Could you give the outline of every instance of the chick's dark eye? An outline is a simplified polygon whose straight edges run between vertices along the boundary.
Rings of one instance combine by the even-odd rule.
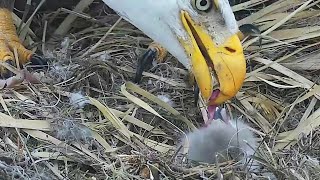
[[[212,6],[212,0],[195,0],[194,4],[196,9],[199,11],[202,11],[207,12],[211,10]]]

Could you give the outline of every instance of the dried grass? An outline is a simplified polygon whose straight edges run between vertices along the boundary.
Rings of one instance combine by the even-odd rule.
[[[240,24],[253,23],[259,26],[262,31],[262,36],[245,40],[244,44],[248,65],[246,82],[236,98],[224,105],[232,112],[233,117],[242,117],[250,123],[256,134],[260,144],[255,159],[263,168],[258,171],[249,171],[235,162],[209,165],[182,163],[177,148],[184,133],[200,126],[202,122],[200,110],[193,104],[193,90],[187,82],[187,73],[175,59],[168,55],[166,62],[145,73],[142,83],[138,86],[130,82],[133,77],[138,55],[142,53],[151,41],[139,31],[116,15],[100,2],[95,2],[87,8],[79,5],[77,12],[64,9],[54,12],[42,12],[31,20],[45,28],[35,33],[29,19],[19,32],[27,46],[38,48],[33,44],[41,39],[46,43],[39,47],[51,62],[48,70],[39,70],[36,75],[42,80],[42,84],[22,84],[12,89],[5,89],[1,91],[0,101],[2,106],[0,117],[1,134],[0,145],[0,174],[18,179],[107,179],[131,179],[150,178],[151,173],[155,179],[189,179],[210,178],[265,179],[273,177],[279,179],[318,179],[320,140],[319,132],[320,118],[319,100],[320,96],[319,77],[319,42],[320,37],[319,18],[319,0],[251,0],[239,4],[233,7]],[[85,95],[87,104],[83,108],[70,103],[71,95],[79,92]],[[67,20],[70,25],[65,30],[56,17],[66,17],[66,12],[71,14]],[[171,97],[172,106],[159,99],[160,96]],[[58,36],[51,35],[57,27],[60,27]],[[15,15],[16,24],[20,25],[21,21]],[[258,43],[259,37],[263,39],[261,48]]]

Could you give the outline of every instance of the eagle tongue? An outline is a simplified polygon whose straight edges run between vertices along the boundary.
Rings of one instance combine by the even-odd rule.
[[[208,122],[205,124],[209,124],[212,120],[219,118],[220,117],[216,117],[217,105],[209,105],[207,109],[208,113]],[[213,91],[209,100],[211,101],[216,99],[218,96],[220,92],[220,90],[216,89],[218,90],[215,90]]]
[[[208,120],[207,124],[208,124],[215,119],[216,112],[217,106],[215,105],[210,105],[210,107],[209,105],[207,109],[208,113]]]

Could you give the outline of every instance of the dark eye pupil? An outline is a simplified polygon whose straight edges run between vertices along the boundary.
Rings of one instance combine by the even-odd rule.
[[[201,6],[206,6],[208,2],[206,1],[208,0],[201,0],[200,3]]]

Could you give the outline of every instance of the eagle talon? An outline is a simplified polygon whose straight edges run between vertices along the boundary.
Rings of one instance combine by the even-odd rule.
[[[167,51],[157,43],[151,43],[148,48],[146,52],[138,59],[138,63],[136,73],[134,80],[135,83],[140,83],[142,77],[142,73],[150,69],[155,61],[159,62],[159,63],[164,61],[164,59],[167,53]]]
[[[152,66],[152,62],[155,60],[156,54],[157,53],[155,49],[153,49],[149,48],[138,60],[137,68],[136,73],[134,80],[135,83],[140,83],[142,77],[142,73],[145,71],[149,70]]]
[[[0,4],[0,61],[5,62],[11,65],[15,65],[16,63],[15,62],[14,49],[16,49],[18,60],[19,58],[19,65],[22,65],[28,62],[31,58],[33,53],[22,45],[18,36],[16,32],[16,29],[14,23],[13,23],[11,7],[13,7],[13,2],[15,1],[2,1]],[[2,77],[7,78],[12,77],[13,73],[9,70],[8,71],[5,67],[1,67],[0,69],[0,73]]]
[[[32,54],[30,60],[30,64],[29,64],[31,68],[35,70],[40,69],[41,69],[48,66],[48,60],[45,58],[41,56],[36,54]]]
[[[194,104],[196,108],[199,99],[199,95],[200,91],[199,87],[197,83],[195,83],[194,86],[194,102],[196,104]]]
[[[240,32],[238,34],[239,38],[242,40],[246,37],[254,36],[258,36],[259,38],[259,47],[261,47],[262,43],[261,32],[258,27],[252,24],[244,24],[239,27]]]
[[[2,66],[1,69],[1,77],[5,79],[7,79],[15,75],[14,74],[14,73]],[[5,63],[10,64],[8,65],[14,66],[14,61],[10,60],[6,60]]]

